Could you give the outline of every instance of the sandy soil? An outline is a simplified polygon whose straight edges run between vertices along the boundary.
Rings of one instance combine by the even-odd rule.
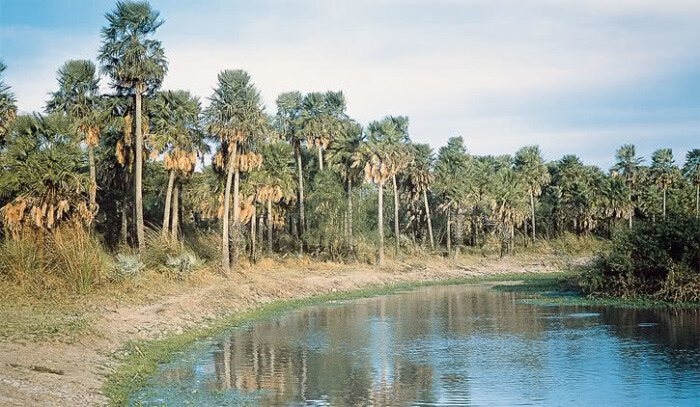
[[[457,261],[418,261],[411,263],[394,263],[382,269],[372,268],[360,269],[343,266],[324,267],[318,265],[295,270],[277,268],[239,272],[228,278],[216,278],[202,286],[185,286],[186,291],[158,298],[145,305],[104,305],[86,304],[94,323],[93,332],[71,342],[41,341],[13,339],[0,341],[0,406],[85,406],[106,404],[106,398],[101,393],[102,383],[115,366],[114,354],[130,340],[147,338],[154,339],[174,331],[181,331],[204,323],[208,320],[267,302],[336,291],[346,291],[378,284],[432,280],[504,273],[547,272],[561,270],[564,265],[562,259],[552,256],[516,256],[503,260],[495,258],[470,258]],[[51,372],[36,366],[56,370]]]

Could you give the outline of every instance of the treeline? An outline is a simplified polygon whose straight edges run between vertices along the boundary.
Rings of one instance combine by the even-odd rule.
[[[609,236],[619,227],[633,228],[637,220],[659,221],[668,216],[697,217],[700,182],[700,148],[688,152],[682,168],[677,166],[670,148],[655,151],[647,167],[630,144],[618,149],[614,168],[608,172],[586,164],[573,154],[553,162],[545,162],[537,145],[524,147],[511,156],[477,156],[469,154],[461,136],[452,138],[435,153],[428,145],[411,142],[408,117],[388,116],[363,126],[347,116],[343,92],[308,93],[288,92],[278,95],[275,115],[265,110],[259,91],[248,74],[241,70],[222,70],[206,105],[188,91],[159,89],[168,69],[165,49],[154,35],[163,22],[147,2],[126,1],[107,14],[97,61],[71,60],[57,71],[57,86],[41,114],[16,116],[15,98],[7,84],[0,84],[0,202],[5,247],[26,238],[38,247],[39,261],[45,254],[40,248],[66,228],[83,230],[113,252],[127,253],[129,246],[144,259],[164,244],[159,260],[174,263],[172,256],[185,254],[185,264],[195,257],[218,263],[226,273],[246,256],[253,262],[265,253],[301,253],[338,260],[384,261],[385,244],[397,252],[455,253],[465,246],[483,247],[496,240],[501,256],[514,252],[514,242],[557,237],[564,233]],[[100,71],[110,80],[111,94],[99,94]],[[0,265],[6,276],[10,257],[0,255]]]

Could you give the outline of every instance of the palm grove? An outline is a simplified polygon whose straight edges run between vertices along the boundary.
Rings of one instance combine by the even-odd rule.
[[[566,155],[557,161],[545,162],[538,146],[525,146],[512,156],[477,156],[469,154],[461,137],[454,137],[435,154],[429,145],[411,142],[407,116],[388,116],[363,126],[347,116],[343,92],[284,92],[277,97],[275,115],[265,110],[259,90],[247,72],[227,69],[219,73],[213,92],[205,102],[186,91],[160,89],[168,68],[165,50],[156,35],[163,21],[147,2],[120,2],[107,14],[97,61],[70,60],[57,70],[57,87],[51,94],[43,114],[17,115],[12,89],[0,82],[0,200],[4,255],[0,256],[0,276],[12,279],[18,272],[9,264],[24,256],[7,248],[19,241],[31,241],[33,266],[48,269],[57,262],[49,247],[61,242],[61,234],[72,234],[117,255],[117,262],[152,258],[153,251],[164,251],[151,267],[183,266],[175,258],[207,260],[224,272],[265,255],[305,254],[319,258],[383,263],[386,251],[394,256],[421,253],[457,254],[466,247],[486,248],[494,244],[501,256],[513,253],[517,241],[524,246],[568,233],[609,237],[622,228],[635,228],[635,222],[661,222],[667,217],[697,218],[699,213],[700,149],[690,150],[680,168],[670,149],[656,150],[647,166],[631,144],[616,151],[616,164],[609,172],[584,164],[576,155]],[[112,93],[100,94],[99,81],[108,79]]]

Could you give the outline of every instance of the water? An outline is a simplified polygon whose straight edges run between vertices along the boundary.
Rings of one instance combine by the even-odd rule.
[[[493,292],[482,286],[429,287],[397,295],[300,309],[279,317],[247,326],[201,344],[198,348],[163,366],[147,388],[130,398],[133,405],[264,406],[700,406],[700,312],[696,310],[655,310],[573,306],[541,306],[519,302],[519,294]]]

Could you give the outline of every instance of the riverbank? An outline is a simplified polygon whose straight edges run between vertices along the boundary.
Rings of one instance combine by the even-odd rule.
[[[126,287],[81,298],[67,298],[46,303],[3,298],[0,334],[0,404],[11,406],[37,405],[60,406],[83,406],[108,403],[108,398],[103,389],[107,389],[114,401],[119,399],[117,372],[126,372],[124,363],[129,355],[137,355],[131,361],[142,359],[146,365],[153,362],[142,348],[147,341],[169,339],[173,349],[236,320],[245,312],[276,301],[294,300],[309,301],[308,297],[355,292],[351,295],[375,295],[412,286],[436,282],[455,282],[478,278],[507,279],[530,273],[552,273],[568,268],[571,258],[538,254],[534,255],[517,255],[502,259],[495,257],[463,256],[456,260],[429,258],[390,263],[382,268],[355,264],[317,263],[294,261],[279,263],[266,262],[224,278],[202,269],[183,282],[165,282],[148,275]],[[127,379],[135,384],[144,371]],[[108,377],[113,377],[107,387],[103,387]],[[160,355],[167,355],[167,349],[161,349]]]

